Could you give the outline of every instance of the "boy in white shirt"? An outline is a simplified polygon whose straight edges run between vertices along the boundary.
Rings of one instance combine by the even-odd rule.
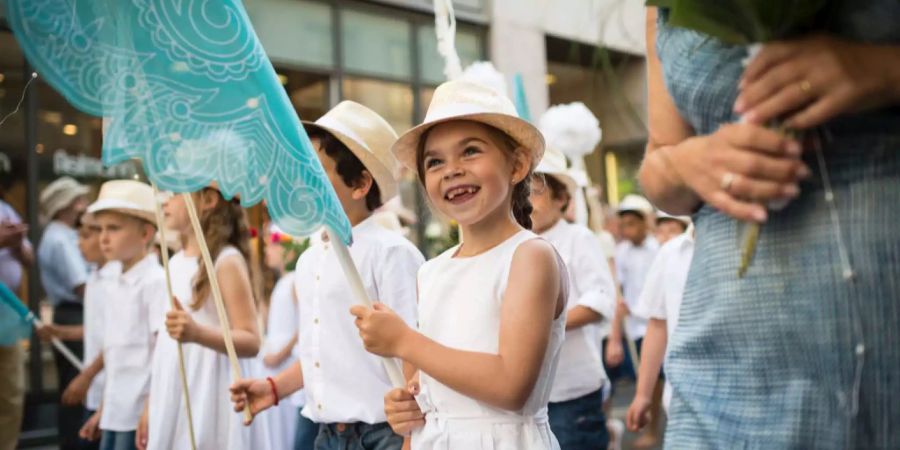
[[[302,415],[321,425],[315,443],[316,450],[346,449],[383,450],[402,448],[403,440],[386,423],[383,397],[392,387],[379,357],[366,352],[349,309],[357,304],[330,242],[312,245],[300,258],[295,271],[295,282],[299,311],[299,362],[270,379],[243,380],[232,386],[232,398],[238,411],[248,401],[254,414],[275,405],[279,401],[302,387],[307,395]],[[400,234],[385,229],[372,218],[373,211],[396,194],[398,164],[389,149],[397,137],[390,125],[373,111],[357,103],[344,101],[314,123],[304,122],[322,164],[353,227],[353,244],[349,249],[370,298],[383,302],[396,312],[411,326],[416,326],[416,274],[424,259],[420,252]]]
[[[677,324],[681,302],[694,250],[693,228],[689,227],[686,232],[672,239],[662,246],[647,275],[646,281],[637,304],[632,310],[633,314],[649,319],[647,331],[644,337],[638,382],[635,395],[627,414],[627,426],[632,431],[638,431],[649,423],[651,419],[649,415],[654,391],[666,351],[668,339],[672,336]],[[667,411],[671,395],[671,386],[666,382],[663,395],[663,407]]]
[[[577,188],[575,180],[568,174],[564,155],[548,149],[535,171],[536,176],[532,179],[531,194],[533,231],[552,244],[565,262],[569,278],[569,295],[567,306],[566,334],[560,353],[560,357],[548,407],[550,425],[562,448],[568,450],[607,449],[609,438],[605,424],[606,420],[601,405],[603,401],[602,390],[608,379],[601,360],[599,326],[600,321],[613,317],[615,309],[616,288],[600,242],[588,228],[568,222],[562,217]]]
[[[100,408],[101,450],[135,449],[135,432],[149,389],[151,360],[157,331],[163,320],[167,298],[164,272],[155,254],[149,251],[155,237],[155,197],[150,185],[130,180],[115,180],[103,184],[97,201],[87,210],[94,215],[101,229],[100,246],[106,259],[121,263],[121,274],[108,284],[109,295],[104,305],[102,358],[106,375],[102,404]]]

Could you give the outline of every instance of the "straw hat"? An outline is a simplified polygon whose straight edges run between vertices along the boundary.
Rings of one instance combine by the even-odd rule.
[[[659,209],[656,214],[656,222],[658,223],[662,220],[673,220],[681,222],[687,227],[691,226],[692,221],[689,216],[677,216],[669,214]]]
[[[629,194],[621,201],[616,212],[620,214],[627,212],[635,212],[646,218],[650,216],[655,211],[651,203],[645,198],[639,195],[633,194]]]
[[[315,122],[301,121],[307,129],[320,129],[332,135],[350,149],[372,175],[380,191],[382,204],[397,195],[397,179],[399,175],[399,165],[390,150],[397,138],[396,132],[379,114],[360,104],[352,101],[342,101]]]
[[[88,212],[94,214],[103,211],[113,211],[144,220],[156,226],[155,206],[156,199],[152,188],[147,184],[132,180],[113,180],[102,184],[97,201],[88,207]]]
[[[79,183],[71,177],[61,177],[51,183],[43,189],[40,195],[40,203],[44,214],[48,220],[53,218],[59,211],[71,205],[74,200],[86,194],[90,191],[89,187]]]
[[[526,121],[519,118],[514,105],[510,99],[496,90],[486,86],[462,80],[456,80],[443,83],[435,90],[425,118],[424,122],[404,133],[394,145],[393,151],[398,160],[413,171],[417,171],[416,162],[417,150],[422,134],[437,124],[454,120],[465,120],[482,123],[498,129],[508,135],[519,144],[531,152],[532,167],[536,166],[543,156],[545,144],[544,139],[538,129]]]
[[[566,189],[571,197],[574,198],[578,188],[578,185],[575,179],[566,167],[566,160],[564,155],[552,149],[547,149],[544,154],[542,159],[535,169],[534,173],[541,173],[552,176],[564,184]]]

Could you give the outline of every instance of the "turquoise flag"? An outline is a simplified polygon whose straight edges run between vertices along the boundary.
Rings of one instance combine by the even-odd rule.
[[[103,163],[110,165],[136,158],[142,161],[148,177],[164,190],[193,193],[216,181],[226,198],[238,195],[244,207],[266,200],[271,217],[286,233],[304,237],[327,225],[347,243],[351,240],[349,223],[298,118],[239,0],[6,0],[7,19],[26,56],[41,76],[73,105],[86,113],[104,118]]]
[[[31,332],[31,321],[33,316],[27,308],[9,288],[4,283],[0,283],[0,346],[9,346],[17,344],[20,340],[28,338]]]

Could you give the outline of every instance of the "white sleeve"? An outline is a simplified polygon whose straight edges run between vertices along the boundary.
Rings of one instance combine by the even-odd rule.
[[[598,313],[608,320],[614,316],[615,308],[616,290],[611,273],[599,240],[588,231],[573,247],[573,257],[571,261],[573,267],[568,268],[573,272],[574,282],[580,295],[574,302],[578,305],[585,306]]]
[[[169,305],[168,292],[164,272],[154,276],[144,284],[142,293],[144,305],[148,315],[147,319],[150,334],[155,333],[164,325],[165,315]]]
[[[659,252],[648,270],[642,290],[636,304],[631,310],[633,315],[647,319],[667,319],[667,313],[665,303],[665,270],[667,258],[667,252]]]
[[[397,245],[385,249],[379,262],[380,266],[375,268],[378,280],[377,289],[379,298],[376,300],[383,302],[399,315],[412,327],[417,327],[417,274],[419,269],[424,262],[424,257],[411,245]]]

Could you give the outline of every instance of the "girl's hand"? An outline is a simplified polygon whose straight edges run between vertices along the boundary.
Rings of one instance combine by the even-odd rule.
[[[176,308],[167,312],[165,324],[168,334],[177,341],[182,342],[193,342],[195,337],[196,325],[190,313],[184,310],[177,297],[174,302]]]
[[[638,432],[650,422],[651,418],[651,413],[650,411],[651,403],[650,399],[636,395],[627,412],[626,419],[626,425],[629,431]]]
[[[83,425],[79,431],[79,437],[84,440],[89,441],[96,441],[100,439],[101,431],[99,427],[101,412],[97,410]]]
[[[723,125],[714,134],[689,138],[676,146],[657,149],[681,180],[704,201],[725,214],[740,220],[761,223],[767,220],[767,212],[764,204],[772,200],[796,197],[799,193],[798,181],[809,176],[811,170],[799,159],[802,149],[800,143],[772,130],[754,124],[741,123]]]
[[[356,317],[355,323],[358,328],[366,350],[377,355],[387,357],[395,357],[399,356],[401,345],[411,330],[403,320],[384,303],[374,303],[372,309],[361,306],[355,306],[350,309],[350,313]]]
[[[419,392],[419,387],[418,376],[409,381],[405,389],[398,388],[390,391],[384,396],[384,408],[388,423],[396,434],[403,436],[409,436],[413,430],[424,426],[425,422],[425,417],[414,398]]]
[[[840,115],[884,107],[898,102],[897,78],[900,73],[900,48],[893,46],[883,46],[854,42],[826,35],[818,35],[802,39],[766,44],[745,70],[734,109],[752,123],[763,124],[774,118],[783,118],[788,128],[803,129],[814,127]]]
[[[244,425],[250,425],[253,418],[259,413],[273,406],[276,400],[274,392],[271,385],[267,379],[243,379],[236,382],[230,386],[231,398],[235,412],[242,412],[249,403],[252,418],[248,421],[244,421]]]

